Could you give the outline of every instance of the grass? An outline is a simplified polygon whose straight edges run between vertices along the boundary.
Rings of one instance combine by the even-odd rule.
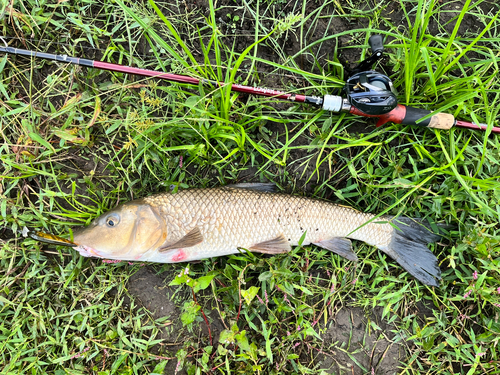
[[[391,125],[375,129],[370,122],[347,115],[333,115],[300,105],[237,95],[226,87],[215,89],[168,83],[12,56],[0,56],[1,202],[0,271],[0,368],[2,373],[109,374],[160,373],[182,368],[189,373],[320,373],[322,359],[344,350],[356,360],[354,347],[336,347],[322,339],[339,308],[361,307],[367,311],[381,306],[385,320],[395,324],[393,340],[407,347],[398,374],[499,374],[500,300],[499,250],[500,186],[499,137],[460,129],[441,131]],[[41,5],[31,0],[0,5],[1,35],[25,38],[28,47],[229,82],[261,85],[299,93],[326,94],[341,86],[342,68],[338,58],[357,61],[371,32],[385,34],[388,57],[380,68],[393,78],[401,102],[497,126],[500,107],[498,6],[490,2],[403,1],[375,6],[370,12],[355,2],[296,3],[287,9],[282,1],[218,5],[210,1],[206,10],[187,2],[177,3],[99,2],[75,1]],[[120,202],[170,189],[217,186],[242,180],[275,182],[286,192],[324,198],[368,212],[423,217],[455,225],[448,238],[432,247],[443,270],[442,287],[434,289],[419,284],[376,249],[361,243],[354,243],[360,262],[353,264],[315,247],[297,247],[289,254],[271,257],[247,254],[190,265],[188,278],[179,275],[186,265],[147,265],[173,285],[187,334],[181,345],[171,352],[160,332],[178,317],[157,317],[138,304],[141,297],[130,293],[128,280],[142,265],[110,264],[83,258],[68,248],[51,248],[21,237],[19,230],[26,226],[65,236]],[[206,335],[191,334],[209,310],[217,310],[225,326],[215,346]],[[413,312],[422,301],[433,309],[423,318]],[[357,362],[358,371],[369,373],[373,370]],[[22,41],[6,39],[21,48]]]

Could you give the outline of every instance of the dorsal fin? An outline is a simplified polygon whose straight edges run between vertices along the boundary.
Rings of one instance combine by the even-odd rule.
[[[232,184],[226,185],[226,187],[231,188],[245,189],[258,191],[265,192],[276,192],[276,185],[273,183],[239,183],[237,184]]]
[[[291,250],[291,247],[289,243],[283,235],[281,235],[273,239],[256,244],[247,249],[253,252],[257,252],[267,254],[277,254],[287,252]]]
[[[165,252],[169,250],[174,249],[187,248],[195,246],[203,241],[203,237],[199,228],[195,227],[178,241],[172,244],[167,245],[158,249],[159,252]]]

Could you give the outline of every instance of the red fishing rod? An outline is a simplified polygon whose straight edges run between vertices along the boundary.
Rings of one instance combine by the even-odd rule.
[[[341,95],[326,95],[322,97],[303,95],[256,87],[235,84],[231,84],[231,90],[259,96],[263,96],[310,104],[332,112],[347,112],[360,116],[378,118],[377,127],[389,122],[407,125],[413,125],[441,129],[449,129],[454,126],[487,131],[488,125],[456,120],[453,115],[444,113],[435,113],[431,115],[431,111],[398,104],[395,91],[392,82],[389,77],[370,69],[373,64],[383,57],[383,39],[381,35],[372,35],[368,40],[373,54],[351,71]],[[3,38],[0,38],[6,46],[0,48],[0,52],[38,58],[116,72],[156,78],[174,82],[197,85],[201,84],[210,87],[224,87],[225,83],[175,74],[167,73],[81,58],[34,51],[9,47]],[[492,127],[491,132],[500,134],[500,127]]]

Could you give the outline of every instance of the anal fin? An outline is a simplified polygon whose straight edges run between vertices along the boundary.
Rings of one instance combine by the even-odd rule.
[[[316,245],[331,251],[349,260],[354,261],[358,261],[357,255],[353,252],[352,248],[352,244],[350,240],[346,238],[340,237],[334,237],[334,238],[314,243]]]
[[[199,228],[197,226],[189,232],[179,240],[172,244],[167,245],[160,248],[157,250],[161,253],[173,249],[187,248],[192,247],[202,242],[203,242],[203,236]]]
[[[283,235],[281,235],[273,239],[253,245],[248,249],[253,252],[257,252],[267,254],[277,254],[291,251],[291,247],[289,243]]]

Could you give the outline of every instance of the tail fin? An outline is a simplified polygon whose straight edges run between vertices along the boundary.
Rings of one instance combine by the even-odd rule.
[[[432,286],[438,286],[438,280],[440,280],[441,271],[438,265],[438,261],[434,254],[429,250],[426,244],[434,242],[441,238],[441,235],[432,232],[428,223],[423,220],[398,217],[391,222],[399,229],[396,229],[386,252],[389,255],[398,262],[401,266],[418,280],[424,284]]]

